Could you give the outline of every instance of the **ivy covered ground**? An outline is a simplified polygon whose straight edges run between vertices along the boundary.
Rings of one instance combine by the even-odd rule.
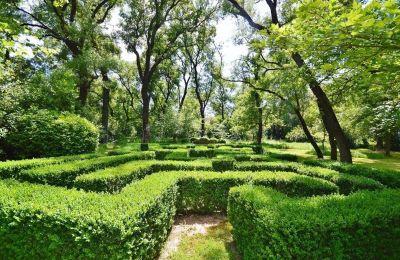
[[[209,230],[208,235],[183,238],[177,250],[170,255],[170,259],[226,259],[238,257],[245,259],[288,258],[398,258],[400,254],[400,173],[396,170],[372,168],[368,166],[343,164],[336,162],[311,160],[281,151],[287,148],[267,145],[262,148],[248,144],[230,144],[221,143],[205,145],[181,144],[150,144],[149,151],[139,151],[139,144],[127,144],[123,146],[106,146],[97,153],[49,158],[0,162],[0,259],[22,258],[37,259],[57,258],[66,259],[154,259],[158,257],[167,239],[176,217],[196,214],[207,215],[226,215],[228,220]],[[206,240],[207,247],[195,248]]]

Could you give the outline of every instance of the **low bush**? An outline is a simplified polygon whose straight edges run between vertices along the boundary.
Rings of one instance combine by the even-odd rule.
[[[364,191],[358,192],[346,197],[341,195],[333,195],[308,198],[290,198],[274,190],[267,188],[244,185],[244,186],[232,188],[229,193],[228,216],[233,228],[233,234],[238,250],[244,259],[332,259],[379,259],[383,258],[396,259],[400,256],[400,229],[398,228],[400,216],[400,190]]]
[[[291,154],[279,153],[275,153],[269,152],[268,155],[273,158],[281,160],[289,161],[293,162],[297,162],[298,161],[298,157],[295,155]]]
[[[73,161],[95,158],[99,156],[98,154],[82,154],[80,155],[64,156],[58,157],[42,158],[36,159],[16,160],[10,161],[0,162],[0,178],[16,178],[17,174],[23,170],[42,166],[46,165],[50,165]]]
[[[9,158],[22,158],[45,157],[67,155],[87,153],[94,152],[97,148],[99,136],[99,132],[95,126],[87,120],[77,115],[71,114],[59,114],[44,110],[40,110],[31,113],[27,113],[19,117],[15,123],[15,129],[7,134],[5,138],[5,150]]]
[[[400,188],[400,173],[399,171],[379,169],[371,167],[367,167],[359,165],[349,164],[326,160],[307,160],[303,162],[308,165],[317,166],[323,167],[335,170],[339,172],[359,176],[370,178],[378,181],[388,187],[395,188]]]
[[[319,167],[311,167],[298,163],[269,162],[255,163],[243,162],[236,165],[236,169],[240,171],[261,171],[265,170],[272,171],[282,171],[295,172],[302,175],[308,175],[306,176],[321,178],[332,182],[339,186],[339,193],[347,195],[353,192],[360,190],[375,190],[384,188],[382,184],[372,179],[360,176],[354,176],[347,174],[340,173],[336,171]]]
[[[201,150],[193,149],[189,149],[187,153],[189,157],[204,157],[211,158],[215,156],[215,152],[214,149]]]
[[[224,158],[220,158],[216,159],[213,159],[212,162],[212,166],[214,171],[222,172],[223,171],[233,170],[235,165],[235,161],[234,159]]]
[[[74,180],[77,176],[96,170],[121,164],[133,160],[141,160],[154,158],[154,153],[150,152],[140,152],[123,155],[102,157],[75,162],[39,167],[22,171],[15,177],[19,179],[37,183],[43,183],[68,187],[72,186]]]
[[[142,161],[140,162],[134,161],[116,167],[108,168],[96,171],[91,173],[78,176],[74,181],[73,186],[79,189],[82,189],[88,191],[103,192],[107,192],[111,193],[118,192],[124,187],[130,183],[134,181],[142,178],[146,175],[152,173],[151,164],[154,162],[148,161]]]
[[[129,151],[113,150],[110,151],[109,152],[108,150],[107,155],[112,156],[117,155],[121,155],[126,154],[131,152]]]
[[[235,155],[234,158],[236,161],[240,162],[245,161],[249,161],[251,160],[251,156],[250,155],[240,154],[239,155]]]
[[[149,144],[147,143],[141,143],[140,146],[140,150],[143,151],[148,151],[149,149]]]
[[[264,171],[256,174],[249,172],[226,172],[223,174],[212,172],[163,172],[158,174],[176,174],[179,178],[179,195],[177,208],[180,212],[209,213],[221,211],[226,211],[228,194],[230,188],[236,186],[248,183],[253,183],[274,188],[290,196],[308,196],[329,194],[338,192],[338,187],[332,183],[324,180],[309,177],[287,172],[268,172]]]
[[[22,258],[33,259],[154,259],[158,255],[172,225],[176,210],[175,206],[177,195],[176,178],[166,176],[162,179],[152,178],[137,182],[125,188],[121,193],[113,195],[89,193],[58,187],[26,183],[20,183],[10,180],[0,181],[0,254],[0,259],[17,259]]]
[[[252,149],[255,154],[263,154],[264,152],[263,147],[261,146],[253,146]]]
[[[172,153],[172,151],[170,150],[156,150],[155,153],[155,159],[160,160],[164,160],[167,155]]]

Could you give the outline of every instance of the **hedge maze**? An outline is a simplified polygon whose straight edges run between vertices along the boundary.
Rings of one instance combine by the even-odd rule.
[[[216,212],[226,212],[233,227],[233,235],[239,251],[244,259],[289,258],[355,258],[360,259],[395,258],[400,256],[400,176],[392,172],[319,161],[308,161],[303,165],[290,156],[284,162],[285,156],[270,156],[266,150],[264,155],[255,154],[251,147],[217,144],[212,147],[163,146],[159,151],[133,152],[115,155],[86,155],[4,162],[0,164],[0,258],[47,259],[153,259],[157,257],[167,237],[177,213],[195,213],[208,214]]]

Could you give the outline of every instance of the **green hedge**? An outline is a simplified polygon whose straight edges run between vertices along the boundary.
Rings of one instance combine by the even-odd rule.
[[[166,176],[162,179],[156,178],[146,178],[127,187],[120,194],[112,195],[88,193],[63,188],[37,184],[21,183],[11,180],[0,181],[0,246],[0,259],[155,259],[163,244],[173,223],[177,191],[176,178]]]
[[[383,259],[398,259],[400,255],[400,190],[366,191],[358,192],[348,196],[335,195],[293,199],[271,189],[247,185],[239,187],[232,188],[229,195],[228,216],[233,228],[233,234],[238,250],[244,259]]]
[[[370,178],[378,181],[388,187],[395,188],[400,188],[400,171],[379,169],[375,168],[358,165],[342,163],[336,161],[322,160],[307,160],[303,162],[308,165],[319,166],[335,170],[344,173]]]
[[[164,160],[167,155],[172,153],[172,151],[170,150],[156,150],[155,153],[155,159],[160,160]]]
[[[256,183],[260,185],[272,187],[291,196],[309,196],[336,193],[338,190],[337,186],[332,183],[327,181],[299,175],[294,173],[274,172],[260,172],[256,174],[249,172],[226,172],[222,174],[214,172],[164,172],[158,174],[175,174],[180,176],[179,189],[178,210],[182,212],[209,213],[220,211],[226,211],[227,206],[228,192],[231,187],[249,183]]]
[[[39,167],[22,171],[17,175],[17,179],[29,181],[29,182],[44,183],[55,185],[70,187],[77,176],[99,169],[114,166],[133,160],[138,160],[154,158],[154,153],[150,152],[138,152],[129,154],[103,157],[62,164]]]
[[[273,158],[281,160],[289,161],[293,162],[297,162],[298,161],[298,157],[297,156],[292,154],[276,153],[269,152],[268,155]]]
[[[212,170],[210,161],[202,160],[187,162],[173,161],[136,161],[127,163],[116,167],[104,169],[78,176],[75,180],[73,185],[74,187],[88,191],[103,192],[107,192],[112,193],[120,191],[124,187],[134,181],[142,178],[146,175],[161,171],[191,171],[195,170],[204,171],[208,171]]]
[[[201,150],[193,149],[189,149],[188,152],[187,151],[189,157],[204,157],[211,158],[215,156],[215,152],[214,149]]]
[[[257,163],[243,162],[236,165],[236,169],[240,171],[260,171],[264,170],[275,171],[282,171],[295,172],[302,175],[308,175],[306,176],[321,178],[332,182],[339,186],[339,193],[347,195],[353,192],[360,190],[375,190],[384,188],[382,184],[372,179],[360,176],[354,176],[347,174],[340,173],[336,171],[320,167],[314,167],[306,166],[302,164],[298,163],[290,162],[282,163],[284,162],[267,162]]]
[[[120,191],[124,187],[135,180],[143,178],[144,176],[152,173],[151,161],[134,161],[115,167],[103,169],[87,174],[81,175],[76,178],[73,183],[74,187],[88,191],[103,192],[107,192],[112,193]]]
[[[214,171],[218,171],[221,172],[231,170],[233,170],[235,165],[235,161],[234,159],[224,158],[218,158],[212,160],[212,166]]]
[[[76,155],[56,157],[44,158],[33,159],[19,160],[14,160],[10,161],[0,162],[0,178],[14,178],[23,170],[46,165],[60,164],[65,162],[81,160],[99,157],[99,154],[83,154],[79,155]]]

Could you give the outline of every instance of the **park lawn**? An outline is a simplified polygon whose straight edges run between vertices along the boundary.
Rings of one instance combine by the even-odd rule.
[[[391,152],[391,156],[389,158],[380,152],[376,152],[372,150],[368,149],[353,149],[352,152],[353,156],[353,160],[355,164],[384,169],[396,170],[400,172],[400,152]],[[264,146],[266,150],[271,152],[278,153],[286,153],[293,154],[297,155],[300,159],[311,159],[315,158],[315,157],[311,144],[302,142],[301,143],[289,142],[272,140],[268,140]],[[325,158],[329,160],[329,157],[325,152]],[[329,144],[326,144],[326,150],[329,149]]]

